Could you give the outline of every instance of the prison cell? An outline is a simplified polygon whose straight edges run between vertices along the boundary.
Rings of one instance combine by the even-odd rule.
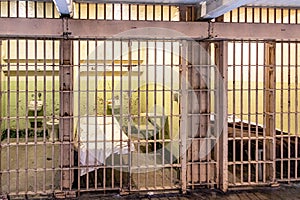
[[[13,193],[22,193],[42,191],[52,191],[59,185],[55,185],[56,175],[59,171],[60,161],[59,144],[54,134],[58,133],[56,122],[59,118],[59,79],[58,75],[59,67],[59,41],[55,40],[11,39],[1,40],[1,147],[1,188],[2,192]]]
[[[298,68],[298,42],[284,42],[236,41],[232,41],[228,46],[229,53],[228,68],[228,134],[229,138],[228,142],[229,148],[229,184],[234,186],[239,185],[268,184],[276,181],[294,181],[298,179],[298,151],[297,134],[299,133],[298,120],[299,108],[298,101],[299,97]]]
[[[201,187],[217,187],[223,189],[247,186],[270,185],[280,182],[299,181],[298,135],[299,131],[299,42],[295,40],[272,40],[267,37],[261,38],[222,39],[214,40],[214,24],[210,24],[207,38],[194,38],[169,30],[152,38],[137,29],[108,37],[91,29],[88,37],[67,31],[78,31],[66,20],[62,20],[65,35],[46,34],[41,36],[19,35],[1,35],[0,61],[1,143],[1,193],[12,195],[60,194],[65,191],[78,193],[95,191],[100,192],[139,192],[194,189]],[[96,21],[166,21],[184,31],[180,23],[172,24],[175,21],[193,21],[197,19],[197,8],[193,6],[89,3],[75,2],[74,18],[78,20]],[[216,22],[232,22],[295,24],[299,22],[299,9],[283,9],[243,7],[232,11],[217,19]],[[59,18],[53,3],[32,1],[1,1],[0,17],[21,18]]]

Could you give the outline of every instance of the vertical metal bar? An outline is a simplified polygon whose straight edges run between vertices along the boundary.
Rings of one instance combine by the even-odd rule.
[[[299,43],[295,43],[295,132],[296,138],[295,142],[295,154],[296,159],[299,159],[298,153],[299,151],[298,145],[296,145],[297,144],[299,143],[299,123],[298,125],[299,119],[299,109],[298,111],[299,102],[298,97],[299,93],[298,83],[299,85],[298,79],[299,81],[298,73],[299,75],[298,66],[299,68],[298,61],[299,63],[298,54],[299,53],[298,51]],[[298,169],[299,165],[298,164],[298,160],[296,160],[295,163],[295,178],[298,179]]]
[[[153,10],[152,14],[153,16],[152,17],[152,21],[156,21],[156,14],[155,7],[157,6],[153,5],[152,6]]]
[[[167,118],[166,116],[165,118],[165,109],[164,109],[163,109],[162,113],[159,113],[163,115],[159,117],[161,117],[164,119],[160,122],[162,122],[160,125],[161,137],[158,139],[162,141],[161,144],[162,142],[162,166],[163,164],[162,175],[163,178],[162,183],[162,187],[164,187],[165,179],[164,181],[165,175],[165,149],[164,151],[165,147],[165,125]],[[163,83],[162,94],[162,104],[163,108],[167,107],[165,105],[165,85],[166,87],[165,80],[165,64],[166,66],[165,59],[166,59],[165,52],[165,42],[163,39],[163,56],[162,70],[163,70],[162,74],[163,78],[162,83]]]
[[[60,120],[59,127],[61,136],[60,137],[62,143],[61,148],[62,153],[63,151],[62,160],[62,174],[61,187],[64,189],[71,189],[73,180],[73,170],[71,169],[73,166],[73,149],[72,145],[73,137],[73,80],[73,45],[72,40],[65,38],[60,41],[60,68],[59,72],[60,76]],[[63,19],[64,23],[68,23],[67,19]]]
[[[123,127],[123,92],[123,74],[123,40],[120,40],[120,52],[119,50],[120,58],[120,72],[121,70],[120,77],[120,127]],[[122,159],[123,155],[121,151],[120,160],[120,187],[122,191],[123,189],[123,161]],[[122,130],[120,130],[120,145],[122,148],[123,144],[123,141]]]
[[[149,20],[148,19],[147,17],[148,13],[147,15],[148,12],[147,5],[145,5],[145,21]]]
[[[10,110],[11,104],[11,99],[10,101],[11,95],[11,89],[10,84],[7,84],[7,145],[7,159],[6,159],[8,175],[7,176],[8,193],[12,192],[11,191],[10,185],[11,181],[10,168],[10,136],[10,126],[11,108]],[[11,61],[11,41],[9,40],[7,40],[7,58],[8,56],[7,65],[8,72],[7,75],[7,82],[10,83],[11,81],[11,65],[10,67]]]
[[[288,53],[287,57],[288,61],[288,97],[288,112],[287,110],[288,118],[288,171],[288,181],[290,184],[291,172],[291,62],[291,45],[289,41],[288,44]],[[276,85],[275,84],[274,87],[274,91],[276,87]],[[274,116],[276,111],[274,109]],[[290,16],[289,14],[289,18],[290,20]],[[275,105],[274,107],[276,108]],[[274,124],[276,123],[275,121]],[[276,83],[276,80],[275,81]]]
[[[96,116],[95,119],[95,139],[95,155],[97,155],[98,145],[97,137],[98,129],[97,123],[98,119],[98,111],[97,113],[98,107],[98,41],[99,40],[95,39],[95,43],[94,47],[95,51],[95,85],[94,84],[95,90],[95,113],[92,113]],[[97,168],[94,173],[95,174],[94,187],[96,190],[98,187],[98,177]],[[95,158],[94,160],[94,164],[96,167],[97,163],[97,161]],[[98,7],[96,3],[96,8]]]
[[[17,126],[16,135],[17,139],[16,144],[17,142],[16,149],[16,168],[17,172],[16,176],[16,191],[18,194],[19,190],[19,172],[20,168],[19,161],[19,134],[20,126],[19,109],[19,101],[16,101],[16,115],[17,113],[16,122]],[[16,64],[17,66],[17,70],[16,75],[17,80],[16,95],[16,99],[21,99],[19,98],[20,88],[19,90],[20,86],[19,71],[19,40],[16,40],[17,44],[16,48],[17,58]],[[0,56],[1,58],[1,53]],[[0,66],[1,68],[1,64]]]
[[[29,159],[28,152],[28,141],[29,134],[28,129],[30,125],[29,121],[28,112],[29,111],[28,107],[28,103],[26,103],[26,116],[25,120],[26,125],[25,134],[25,183],[26,187],[25,192],[28,192],[28,157]],[[25,41],[25,71],[26,69],[25,76],[25,87],[26,87],[25,91],[26,95],[25,102],[29,102],[29,86],[28,69],[28,64],[29,46],[27,38]]]
[[[35,103],[34,106],[34,145],[34,189],[33,187],[34,192],[37,192],[37,134],[38,122],[38,118],[37,103]],[[37,62],[38,46],[36,38],[34,41],[34,102],[37,102],[38,98],[38,87]]]
[[[115,68],[114,61],[115,57],[114,53],[115,49],[115,44],[114,46],[115,41],[114,40],[110,41],[112,42],[111,51],[112,49],[112,90],[111,88],[112,96],[112,117],[112,125],[113,123],[112,130],[112,169],[111,184],[113,189],[114,187],[114,169],[115,171],[114,164],[114,145],[115,147],[114,142],[115,138],[114,134],[115,114],[115,80]]]
[[[248,41],[248,185],[251,181],[251,146],[251,111],[251,45],[252,45],[251,41]]]
[[[2,128],[3,118],[2,113],[3,103],[2,105],[3,101],[3,93],[2,88],[3,90],[2,81],[3,81],[2,76],[2,59],[0,59],[0,67],[1,65],[0,70],[0,128]],[[2,140],[0,138],[0,166],[2,166]],[[2,184],[2,167],[0,169],[1,173],[0,174],[0,191],[1,195],[3,193]],[[3,42],[0,38],[0,58],[2,58],[2,47],[3,49],[2,42]],[[1,9],[1,1],[0,3],[0,11]],[[0,17],[1,15],[1,10],[0,12]]]
[[[51,119],[54,124],[55,108],[55,97],[56,93],[55,86],[55,65],[56,67],[55,58],[55,42],[53,39],[52,43],[52,47],[51,51],[52,55],[52,92],[52,109],[51,107],[52,114]],[[51,178],[51,182],[52,186],[51,190],[54,191],[55,169],[54,171],[55,166],[54,159],[52,159],[51,164],[52,171]],[[51,149],[51,153],[52,157],[55,157],[55,151],[54,140],[52,140]],[[54,131],[54,127],[52,127],[52,134]],[[52,136],[53,138],[53,133]]]
[[[90,11],[89,13],[90,9],[90,3],[85,4],[87,5],[86,14],[87,15],[87,19],[90,19]],[[88,49],[87,48],[87,50],[88,50]]]
[[[43,131],[43,154],[47,156],[47,152],[46,148],[47,148],[46,144],[47,140],[46,135],[46,109],[47,111],[46,100],[47,91],[46,87],[47,83],[46,70],[47,64],[46,66],[46,61],[47,57],[46,56],[47,51],[46,50],[46,40],[43,40],[43,92],[42,90],[43,98],[43,121],[42,125]],[[46,167],[46,156],[44,156],[43,161],[43,182],[42,189],[44,193],[46,190]]]
[[[132,14],[131,4],[129,4],[128,7],[129,12],[129,16],[128,20],[131,21],[132,19],[131,20],[132,15],[131,12]]]
[[[227,123],[228,109],[228,99],[227,95],[228,87],[227,83],[228,79],[227,77],[228,71],[228,42],[223,41],[216,44],[215,54],[215,58],[217,67],[220,74],[216,77],[218,82],[217,85],[217,96],[215,104],[216,104],[216,109],[217,116],[216,121],[219,125],[219,129],[216,130],[220,132],[219,143],[220,147],[219,148],[219,162],[218,160],[219,166],[219,187],[222,191],[226,192],[228,189],[228,127]]]
[[[7,14],[8,12],[7,16],[10,17],[11,17],[11,13],[10,10],[11,4],[10,6],[11,2],[12,1],[8,1],[7,4]]]
[[[34,4],[34,18],[37,18],[37,1],[35,1]]]
[[[172,7],[170,4],[168,7],[168,21],[172,21]]]
[[[155,39],[154,44],[154,67],[153,65],[154,71],[154,117],[155,121],[156,122],[157,116],[156,110],[157,98],[157,42]],[[157,129],[156,124],[155,122],[154,126],[154,145],[154,168],[155,166],[154,175],[154,187],[155,189],[157,184],[156,180],[157,176],[156,170],[156,166],[157,160],[156,161],[157,155],[157,151],[156,147],[157,143]]]
[[[140,155],[140,147],[141,143],[140,141],[141,135],[140,131],[141,121],[141,88],[141,80],[140,75],[139,75],[138,76],[138,137],[138,142],[137,155]],[[141,41],[138,41],[138,75],[141,71]],[[137,161],[138,168],[137,175],[137,187],[139,188],[141,183],[140,174],[140,167],[139,169],[140,163],[138,158]]]
[[[137,8],[137,13],[136,20],[139,21],[140,19],[140,15],[139,17],[140,13],[140,5],[138,3]]]
[[[187,88],[186,81],[187,75],[186,54],[187,49],[186,51],[187,46],[186,41],[182,41],[181,44],[181,52],[180,57],[181,55],[180,62],[181,60],[180,84],[181,88],[180,103],[181,118],[180,119],[180,135],[181,143],[180,147],[181,161],[181,184],[182,182],[181,188],[183,193],[186,193],[187,187],[187,156],[186,152],[187,142],[187,135],[186,131],[187,125]]]
[[[237,42],[233,41],[233,52],[232,56],[233,62],[233,163],[233,184],[237,183],[236,182],[236,169],[237,171],[236,163],[237,159],[236,150],[237,145],[236,136],[236,114],[237,116],[236,109],[236,43]],[[253,14],[254,16],[254,11]]]
[[[89,100],[90,92],[89,75],[89,40],[86,41],[86,53],[85,51],[86,59],[86,66],[85,66],[87,70],[86,73],[86,88],[84,92],[85,92],[86,96],[86,111],[85,111],[87,114],[86,119],[87,127],[86,132],[89,133],[90,129],[89,123],[90,125],[90,121],[89,114],[90,116],[89,109]],[[86,189],[89,190],[90,184],[90,177],[89,168],[91,167],[90,164],[90,160],[89,162],[90,156],[88,152],[86,155],[87,164],[86,169],[87,170],[86,177]],[[88,135],[86,138],[86,149],[89,149],[90,141],[90,139]],[[87,14],[87,20],[88,18],[88,12]],[[89,7],[89,4],[86,5]],[[87,11],[89,10],[87,7]],[[105,153],[104,154],[105,156]]]
[[[244,149],[244,140],[243,123],[243,116],[244,112],[243,105],[244,97],[243,99],[244,86],[243,88],[244,78],[244,70],[243,72],[244,66],[244,42],[242,39],[241,44],[241,50],[240,54],[241,58],[240,69],[240,122],[240,139],[241,137],[240,146],[241,147],[240,154],[240,159],[241,163],[240,172],[240,177],[241,177],[240,181],[243,185],[244,180],[243,176],[244,168],[244,155],[243,157]]]
[[[129,179],[129,188],[131,191],[132,187],[132,173],[131,169],[132,161],[131,142],[132,138],[131,140],[131,128],[132,120],[131,107],[131,102],[132,88],[131,89],[132,79],[132,41],[130,40],[128,40],[128,94],[127,92],[128,98],[128,156],[128,161]]]
[[[258,61],[259,55],[258,53],[259,49],[259,45],[258,41],[256,41],[255,46],[256,46],[255,65],[255,86],[255,111],[256,109],[255,116],[255,138],[256,136],[255,143],[255,159],[256,163],[255,168],[255,180],[256,184],[259,180],[258,177],[258,173],[259,173],[258,169],[260,165],[258,163],[258,156],[259,150],[258,145],[259,147],[259,142],[258,135],[259,137],[258,128],[258,114],[259,116],[258,109],[259,109],[258,105],[259,99],[258,90],[259,86],[258,84],[259,80],[258,75],[259,77],[259,68]]]
[[[173,144],[174,140],[173,135],[174,135],[173,130],[173,113],[174,113],[173,109],[174,94],[173,89],[174,91],[173,82],[174,81],[173,79],[174,61],[173,62],[174,56],[174,50],[173,41],[171,41],[171,53],[170,51],[171,55],[170,57],[171,61],[171,67],[170,65],[171,71],[171,99],[170,114],[171,112],[170,121],[170,136],[171,140],[170,155],[171,170],[171,174],[170,181],[173,182],[173,149]]]
[[[103,48],[103,54],[104,60],[103,58],[104,66],[104,86],[103,94],[104,98],[103,115],[104,115],[103,120],[103,124],[106,124],[107,110],[107,74],[106,67],[107,69],[106,63],[107,65],[107,51],[106,53],[107,45],[107,41],[105,40],[102,42],[104,43]],[[106,155],[106,133],[106,126],[104,126],[103,129],[104,137],[104,139],[103,144],[104,142],[103,154]],[[105,166],[103,169],[103,189],[107,188],[106,187],[106,179],[107,169]],[[106,162],[105,159],[103,164],[106,165]]]
[[[81,76],[79,73],[78,78],[78,105],[77,110],[78,108],[78,128],[76,129],[80,130],[81,112],[81,108],[80,106],[82,102],[81,101]],[[78,159],[77,165],[78,167],[77,182],[79,194],[80,194],[80,190],[81,186],[80,184],[81,166],[80,160],[81,154],[79,150],[78,152]],[[80,39],[76,42],[78,42],[78,51],[77,53],[78,57],[78,69],[77,69],[80,73],[81,69],[81,41]],[[80,146],[81,142],[80,137],[81,139],[81,135],[79,130],[78,132],[78,146]]]
[[[149,72],[149,49],[150,49],[149,45],[149,41],[147,39],[146,44],[146,155],[148,158],[149,154],[149,133],[148,124],[149,106]],[[149,179],[149,173],[146,173],[145,185],[146,189],[148,187]],[[149,165],[147,161],[146,163],[146,168],[148,172],[149,170]]]
[[[280,43],[281,49],[281,61],[280,59],[281,64],[280,69],[281,73],[280,78],[281,76],[280,87],[280,143],[281,153],[280,158],[281,158],[280,162],[281,166],[280,168],[281,170],[280,175],[281,173],[280,178],[283,179],[284,169],[283,170],[283,166],[284,160],[283,162],[284,155],[284,151],[283,153],[284,148],[283,144],[284,140],[283,135],[283,130],[284,124],[283,126],[284,117],[283,113],[284,113],[283,105],[284,105],[283,101],[284,97],[283,91],[284,85],[283,86],[284,82],[284,47],[283,42]]]
[[[266,166],[265,164],[266,169],[265,169],[267,181],[274,183],[276,177],[275,160],[276,156],[275,151],[276,150],[275,145],[275,138],[276,134],[275,125],[275,104],[276,100],[275,95],[276,72],[275,67],[275,56],[276,52],[275,49],[276,43],[265,43],[265,61],[264,66],[265,64],[264,71],[265,81],[264,85],[265,89],[265,107],[266,105],[265,112],[265,117],[264,115],[265,121],[265,136],[269,138],[266,141],[266,150],[265,155],[266,161],[272,162],[271,166]],[[271,136],[274,139],[270,139]]]

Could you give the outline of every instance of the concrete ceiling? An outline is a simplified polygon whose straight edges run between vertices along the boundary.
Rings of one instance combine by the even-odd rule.
[[[255,6],[272,7],[287,7],[300,8],[300,0],[253,0],[252,3],[247,4],[250,6]]]

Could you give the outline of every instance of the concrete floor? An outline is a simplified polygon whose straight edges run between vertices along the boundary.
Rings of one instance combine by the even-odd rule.
[[[60,160],[59,153],[59,145],[55,144],[50,144],[46,145],[42,144],[38,145],[29,144],[26,149],[24,138],[20,138],[20,145],[16,145],[15,139],[10,139],[10,146],[5,146],[6,140],[2,141],[1,160],[1,170],[3,171],[1,179],[1,184],[2,194],[12,193],[25,191],[30,192],[43,191],[47,194],[54,190],[59,188],[60,172],[58,169]],[[300,184],[293,184],[291,185],[284,185],[274,188],[256,188],[252,190],[236,191],[230,191],[225,194],[219,191],[206,189],[191,191],[184,195],[176,193],[171,194],[166,191],[162,194],[145,193],[141,194],[132,194],[125,196],[121,196],[117,194],[109,194],[105,195],[97,193],[81,193],[77,199],[91,199],[112,200],[117,199],[122,200],[129,199],[173,200],[202,199],[218,199],[237,200],[252,199],[256,200],[279,199],[285,200],[288,199],[300,199]],[[176,173],[166,169],[137,174],[132,174],[132,183],[134,188],[154,187],[154,179],[157,187],[161,186],[162,180],[165,180],[164,186],[171,186],[176,183]],[[133,161],[132,166],[140,162],[144,159],[140,156],[133,156]],[[46,196],[42,197],[37,197],[32,199],[46,199]],[[169,180],[172,172],[174,180]],[[149,181],[145,181],[147,175]],[[9,173],[4,170],[10,169]],[[0,196],[1,200],[6,198]],[[29,162],[26,162],[26,155]],[[31,169],[26,172],[26,168]],[[145,159],[144,164],[148,162]],[[53,199],[48,196],[47,199]],[[149,164],[152,162],[148,159]],[[43,141],[40,137],[39,141]],[[17,184],[18,182],[23,184]],[[33,142],[32,140],[28,142]]]
[[[88,194],[82,194],[78,199],[82,200],[86,199],[109,200],[129,200],[133,199],[150,200],[190,200],[188,199],[197,200],[270,200],[268,199],[277,200],[300,200],[300,184],[293,184],[291,185],[282,185],[278,187],[274,188],[269,187],[261,188],[254,188],[250,190],[243,190],[235,191],[233,190],[226,193],[225,194],[221,192],[216,190],[202,189],[191,191],[184,195],[178,194],[156,194],[158,195],[144,194],[142,195],[134,194],[126,196],[121,196],[117,195],[108,197]]]
[[[43,145],[45,144],[34,145],[33,138],[29,138],[29,143],[26,147],[24,138],[19,138],[19,143],[17,146],[16,139],[12,138],[14,139],[10,139],[10,146],[6,146],[7,140],[2,141],[1,158],[1,171],[3,171],[1,179],[1,185],[2,193],[34,192],[41,191],[47,193],[47,191],[51,191],[59,187],[60,172],[58,169],[60,160],[59,155],[59,147],[57,144],[53,144]],[[42,142],[42,138],[38,138],[38,142]],[[26,163],[26,156],[28,161]]]

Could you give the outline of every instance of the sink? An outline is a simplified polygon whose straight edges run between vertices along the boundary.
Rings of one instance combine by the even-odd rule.
[[[28,109],[30,111],[36,111],[34,110],[38,111],[41,111],[43,107],[43,101],[35,101],[33,100],[29,102]]]

